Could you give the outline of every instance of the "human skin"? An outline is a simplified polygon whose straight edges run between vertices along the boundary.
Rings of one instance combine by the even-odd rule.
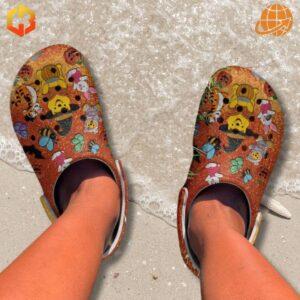
[[[59,195],[66,197],[70,196],[70,203],[62,215],[10,265],[0,274],[0,299],[42,299],[65,299],[88,299],[101,263],[105,241],[111,234],[115,221],[118,217],[120,206],[120,194],[118,186],[108,173],[103,169],[85,165],[85,175],[81,172],[63,185]]]
[[[241,192],[235,188],[229,187],[216,187],[200,195],[195,201],[190,213],[188,232],[191,246],[200,263],[200,278],[202,299],[211,300],[221,299],[266,300],[299,299],[299,296],[293,289],[259,251],[244,237],[245,229],[245,221],[247,218],[247,208]]]
[[[8,267],[0,275],[0,299],[16,300],[21,299],[56,299],[88,299],[101,263],[105,241],[110,235],[120,211],[120,195],[119,188],[106,169],[94,165],[90,162],[85,162],[64,175],[58,194],[59,199],[70,199],[69,204],[62,215]],[[201,264],[201,290],[203,299],[264,299],[299,299],[296,293],[274,268],[243,236],[245,229],[245,221],[247,210],[240,191],[225,188],[219,189],[215,188],[200,195],[196,200],[191,210],[189,218],[189,238],[191,245]]]

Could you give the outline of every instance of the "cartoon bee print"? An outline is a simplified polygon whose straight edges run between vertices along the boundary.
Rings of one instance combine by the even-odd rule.
[[[99,151],[100,147],[94,140],[93,140],[89,142],[88,147],[89,151],[93,153],[94,154],[95,154]]]
[[[41,136],[39,140],[39,145],[44,148],[45,148],[49,151],[53,151],[56,139],[56,135],[54,131],[51,129],[47,127],[44,128],[39,131],[39,132]]]
[[[209,137],[208,141],[201,147],[201,149],[206,156],[207,159],[212,159],[214,156],[217,150],[220,150],[220,139],[216,137]]]
[[[254,178],[252,176],[249,169],[246,169],[244,173],[243,174],[243,182],[246,184]]]

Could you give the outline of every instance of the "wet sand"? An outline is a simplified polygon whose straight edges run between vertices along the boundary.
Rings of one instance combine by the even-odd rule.
[[[9,113],[9,98],[11,86],[20,66],[36,51],[51,44],[67,43],[79,49],[86,57],[92,69],[98,91],[102,90],[102,102],[109,139],[115,155],[122,160],[129,176],[132,200],[139,204],[131,203],[130,207],[128,232],[121,248],[112,259],[104,263],[93,292],[93,299],[200,299],[199,282],[184,265],[179,252],[176,229],[162,220],[144,211],[140,206],[151,208],[159,206],[162,210],[155,212],[174,225],[178,190],[185,181],[192,155],[192,139],[199,100],[209,78],[214,71],[227,65],[240,65],[252,68],[270,82],[282,101],[286,122],[286,134],[280,161],[272,180],[273,194],[292,214],[292,220],[287,220],[265,211],[263,225],[257,246],[284,276],[300,291],[300,206],[299,169],[300,157],[299,146],[300,112],[298,87],[300,62],[298,53],[299,29],[295,25],[292,32],[281,38],[257,35],[252,28],[268,1],[245,0],[241,1],[117,1],[113,6],[111,1],[22,1],[36,11],[38,26],[35,31],[21,38],[8,32],[4,25],[7,10],[15,5],[15,0],[3,3],[0,15],[3,25],[0,29],[0,68],[0,135],[15,140]],[[39,202],[41,190],[35,174],[17,170],[0,160],[0,269],[4,268],[50,224]],[[300,2],[284,1],[295,12],[300,10]],[[23,150],[15,146],[15,151]]]
[[[184,265],[179,252],[176,229],[170,226],[160,219],[144,212],[138,205],[131,202],[128,219],[129,227],[124,241],[121,247],[109,261],[104,262],[93,292],[92,299],[179,299],[200,299],[199,282]],[[0,270],[4,268],[48,227],[50,223],[39,202],[39,197],[41,190],[38,182],[33,173],[17,171],[4,163],[0,162],[0,238],[1,242],[0,253]],[[299,256],[300,242],[299,238],[300,232],[300,210],[299,201],[286,196],[280,200],[293,214],[293,218],[289,220],[282,219],[265,211],[263,227],[257,243],[258,247],[282,274],[300,291],[299,270],[300,265]]]

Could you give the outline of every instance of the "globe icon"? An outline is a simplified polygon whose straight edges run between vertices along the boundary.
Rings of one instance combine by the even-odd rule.
[[[290,9],[282,5],[278,4],[272,4],[263,10],[260,19],[256,24],[255,31],[259,34],[264,35],[271,34],[275,36],[281,36],[289,32],[292,26],[293,22],[293,17]]]

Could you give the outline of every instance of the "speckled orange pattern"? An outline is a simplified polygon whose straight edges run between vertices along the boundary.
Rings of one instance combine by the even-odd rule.
[[[11,115],[14,128],[20,142],[42,186],[44,194],[55,213],[59,215],[55,202],[53,193],[56,181],[63,170],[74,162],[84,158],[93,158],[103,161],[111,169],[118,184],[120,187],[120,179],[115,162],[109,147],[103,122],[100,103],[91,74],[84,61],[83,56],[78,50],[66,45],[54,45],[37,52],[20,69],[14,83],[11,95]],[[127,210],[127,191],[126,193],[126,212]]]
[[[271,87],[267,82],[247,68],[233,66],[218,70],[211,78],[209,83],[205,90],[201,100],[195,127],[193,147],[194,155],[187,180],[185,186],[188,190],[185,215],[187,216],[193,200],[202,189],[210,185],[218,183],[231,183],[241,188],[244,192],[249,201],[251,213],[248,235],[251,233],[263,194],[279,152],[284,128],[283,116],[276,95]],[[183,190],[179,194],[178,213],[178,230],[180,246],[183,258],[187,264],[195,274],[199,276],[199,271],[193,268],[185,244],[182,233],[182,220]]]

